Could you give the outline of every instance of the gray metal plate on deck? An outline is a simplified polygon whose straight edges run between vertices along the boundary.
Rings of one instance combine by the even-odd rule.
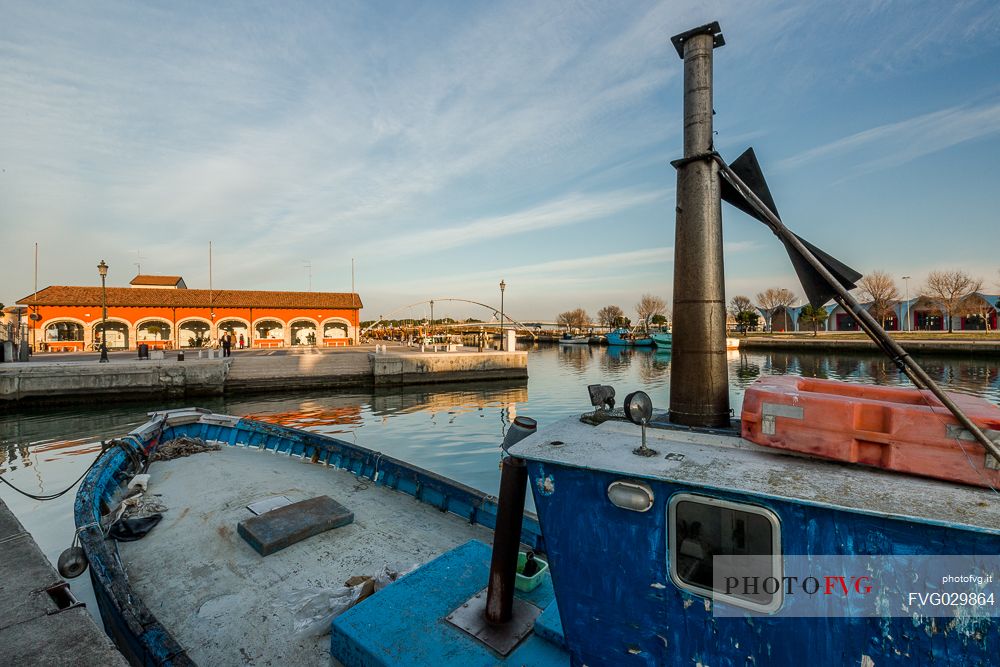
[[[501,625],[493,625],[487,622],[485,616],[487,596],[487,590],[483,589],[445,618],[449,623],[471,635],[502,656],[506,656],[532,632],[536,618],[541,614],[541,609],[530,603],[516,597],[513,601],[512,618],[509,622]]]
[[[291,504],[292,501],[284,495],[280,496],[274,496],[257,501],[246,506],[249,511],[256,515],[260,515],[275,509]]]

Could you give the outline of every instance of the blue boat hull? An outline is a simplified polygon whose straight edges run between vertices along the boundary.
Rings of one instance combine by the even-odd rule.
[[[672,344],[672,334],[668,332],[666,333],[654,333],[650,335],[657,348],[671,348]]]
[[[607,345],[620,346],[650,347],[654,344],[652,338],[630,338],[631,334],[624,330],[617,330],[606,334]]]
[[[985,667],[995,665],[1000,645],[995,618],[966,619],[955,624],[953,618],[772,618],[757,615],[735,618],[715,617],[710,601],[672,586],[668,555],[667,504],[676,493],[705,493],[705,488],[648,479],[656,504],[646,512],[625,511],[609,503],[605,490],[622,475],[602,471],[528,461],[530,485],[543,526],[560,609],[575,610],[563,616],[563,632],[574,665],[665,665],[678,664],[799,666],[807,662],[816,667],[870,664],[878,666],[925,664]],[[783,531],[783,549],[786,554],[996,554],[1000,548],[1000,536],[956,527],[925,524],[712,488],[711,496],[766,507],[779,516],[783,526],[801,526],[809,529]],[[555,493],[540,492],[546,479],[554,480]]]

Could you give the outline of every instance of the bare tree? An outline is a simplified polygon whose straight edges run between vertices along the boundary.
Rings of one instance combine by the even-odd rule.
[[[589,324],[589,316],[583,308],[578,308],[573,310],[560,313],[557,317],[557,321],[560,325],[572,330],[575,329],[581,329],[585,327]]]
[[[745,334],[748,327],[755,327],[759,318],[749,297],[741,295],[736,295],[731,300],[728,309],[739,329],[741,334]]]
[[[893,279],[888,273],[881,271],[873,271],[865,276],[857,283],[863,297],[871,302],[870,311],[871,315],[880,322],[884,328],[887,319],[895,314],[893,306],[899,299],[899,291]]]
[[[948,320],[948,331],[953,332],[953,317],[963,313],[963,304],[969,296],[981,290],[982,284],[982,279],[974,278],[959,269],[950,271],[934,271],[929,274],[925,285],[922,290],[922,294],[939,303]]]
[[[729,312],[734,318],[738,317],[739,313],[753,310],[753,304],[749,297],[741,295],[737,295],[732,298],[728,308]]]
[[[598,320],[605,326],[609,328],[615,328],[624,318],[624,311],[618,305],[609,305],[602,308],[598,311]]]
[[[772,327],[772,320],[776,310],[792,307],[798,300],[795,294],[786,288],[771,287],[756,295],[757,305],[766,312],[767,328],[769,332]]]
[[[599,309],[597,316],[599,322],[608,328],[612,329],[618,326],[624,318],[624,312],[619,306],[613,305],[609,305]]]
[[[647,293],[642,295],[640,300],[635,307],[638,317],[643,323],[645,328],[648,329],[651,320],[654,316],[666,314],[667,310],[666,304],[664,300],[656,296]]]

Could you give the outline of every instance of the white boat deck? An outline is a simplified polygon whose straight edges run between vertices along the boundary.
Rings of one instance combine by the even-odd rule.
[[[385,563],[391,566],[421,564],[473,538],[492,543],[492,532],[452,514],[444,513],[403,494],[358,478],[351,473],[280,454],[223,445],[223,450],[152,464],[149,491],[169,508],[160,524],[140,541],[118,545],[134,590],[198,665],[330,665],[329,636],[303,639],[294,635],[292,613],[282,600],[289,592],[309,586],[336,588],[352,575],[374,575]],[[267,557],[261,557],[237,533],[237,522],[252,516],[245,505],[268,497],[286,495],[292,502],[327,494],[355,513],[354,523],[310,538]]]
[[[668,429],[647,428],[648,446],[658,452],[658,456],[642,457],[631,453],[640,444],[640,427],[624,421],[608,421],[594,428],[573,417],[557,422],[515,444],[509,452],[530,460],[619,473],[625,476],[674,482],[710,489],[726,489],[891,517],[901,517],[950,525],[960,525],[1000,535],[1000,504],[992,490],[882,470],[870,467],[824,460],[793,452],[760,446],[738,437]]]

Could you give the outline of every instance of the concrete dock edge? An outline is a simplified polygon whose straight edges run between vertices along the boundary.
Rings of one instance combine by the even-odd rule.
[[[83,605],[67,606],[68,600],[57,590],[55,600],[46,590],[65,583],[46,558],[34,540],[4,503],[0,501],[0,629],[0,664],[26,666],[34,665],[87,667],[92,666],[125,667],[129,664],[94,621]]]

